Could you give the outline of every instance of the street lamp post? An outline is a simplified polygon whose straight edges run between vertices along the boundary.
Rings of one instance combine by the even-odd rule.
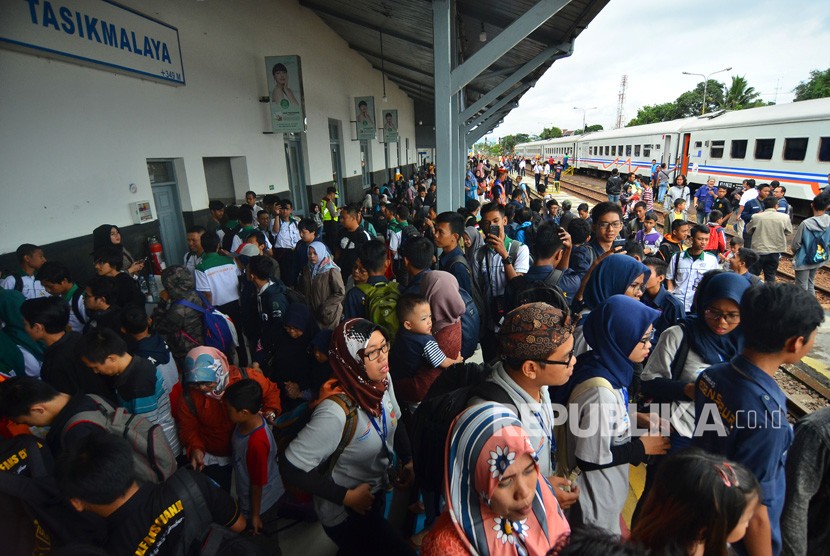
[[[733,67],[728,67],[711,73],[707,75],[697,73],[687,72],[685,71],[681,73],[685,75],[699,76],[704,78],[704,87],[702,107],[701,115],[705,115],[706,105],[706,95],[709,77],[718,73],[730,71]]]
[[[597,107],[585,108],[577,107],[572,108],[575,110],[581,110],[583,114],[583,130],[582,134],[586,134],[586,112],[590,110],[594,110],[598,108]]]

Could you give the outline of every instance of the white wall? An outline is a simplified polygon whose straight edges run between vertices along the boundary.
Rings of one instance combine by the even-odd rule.
[[[306,140],[307,181],[310,185],[331,180],[328,128],[328,118],[340,119],[343,130],[344,178],[360,174],[359,141],[352,141],[353,97],[375,95],[377,111],[391,107],[399,110],[399,133],[414,145],[414,112],[412,100],[387,80],[388,103],[382,103],[382,76],[309,10],[292,1],[178,2],[125,0],[123,4],[178,28],[187,85],[176,87],[18,52],[0,50],[0,189],[2,193],[0,253],[12,251],[22,242],[43,244],[89,234],[98,223],[132,224],[127,203],[153,198],[145,161],[150,158],[177,159],[183,211],[204,210],[208,201],[202,157],[246,157],[248,184],[235,184],[238,199],[248,186],[262,194],[273,183],[278,191],[288,189],[282,134],[262,134],[269,129],[269,106],[257,100],[268,93],[264,56],[297,54],[301,55],[308,129]],[[372,171],[384,167],[383,145],[373,140]],[[396,163],[396,146],[392,145],[391,166]],[[139,186],[136,195],[129,192],[131,182]]]

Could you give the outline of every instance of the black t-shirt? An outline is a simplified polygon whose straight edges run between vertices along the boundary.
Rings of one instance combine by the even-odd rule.
[[[96,374],[88,367],[83,364],[76,352],[76,347],[81,338],[80,334],[70,330],[60,339],[45,350],[41,370],[41,379],[59,391],[72,395],[84,393],[99,395],[111,401],[115,399],[114,394],[107,378]]]
[[[180,543],[187,519],[196,519],[195,509],[186,507],[169,483],[154,484],[146,483],[139,486],[139,490],[124,504],[107,518],[108,538],[105,548],[110,554],[125,555],[139,554],[156,555],[177,555]],[[204,475],[188,470],[181,470],[177,473],[188,473],[196,483],[206,502],[214,523],[228,527],[234,524],[241,514],[236,502],[228,493],[212,483]]]
[[[126,273],[120,272],[114,277],[117,293],[115,304],[121,307],[125,307],[129,305],[135,305],[143,308],[145,302],[144,297],[137,282]]]
[[[358,256],[358,252],[361,246],[370,240],[367,232],[359,226],[355,231],[349,232],[344,228],[339,231],[338,235],[337,246],[339,250],[339,254],[336,262],[340,269],[345,281],[352,272]]]

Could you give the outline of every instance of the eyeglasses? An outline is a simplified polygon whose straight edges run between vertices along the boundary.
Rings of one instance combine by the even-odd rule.
[[[628,289],[635,289],[641,292],[645,292],[646,288],[646,284],[637,282],[636,282],[629,284]]]
[[[654,335],[654,331],[652,331],[645,335],[644,335],[638,343],[640,343],[644,345],[644,346],[648,343],[652,343],[653,341]]]
[[[541,359],[531,359],[531,361],[545,365],[562,365],[569,366],[574,356],[575,351],[571,350],[567,355],[565,361],[561,361]]]
[[[378,348],[368,352],[364,352],[364,357],[370,361],[374,361],[378,359],[381,353],[385,354],[389,352],[390,348],[391,347],[388,341]]]
[[[621,221],[616,221],[614,222],[599,222],[597,227],[601,230],[614,229],[619,229],[623,226]]]
[[[704,310],[704,315],[706,319],[714,321],[718,321],[722,319],[727,323],[732,324],[739,323],[741,316],[739,312],[731,312],[727,313],[712,309],[708,308]]]

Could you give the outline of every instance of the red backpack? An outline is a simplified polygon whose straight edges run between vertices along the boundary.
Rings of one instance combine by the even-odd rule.
[[[727,251],[724,228],[718,225],[716,226],[709,226],[710,232],[709,240],[705,249],[705,251],[720,253]]]

